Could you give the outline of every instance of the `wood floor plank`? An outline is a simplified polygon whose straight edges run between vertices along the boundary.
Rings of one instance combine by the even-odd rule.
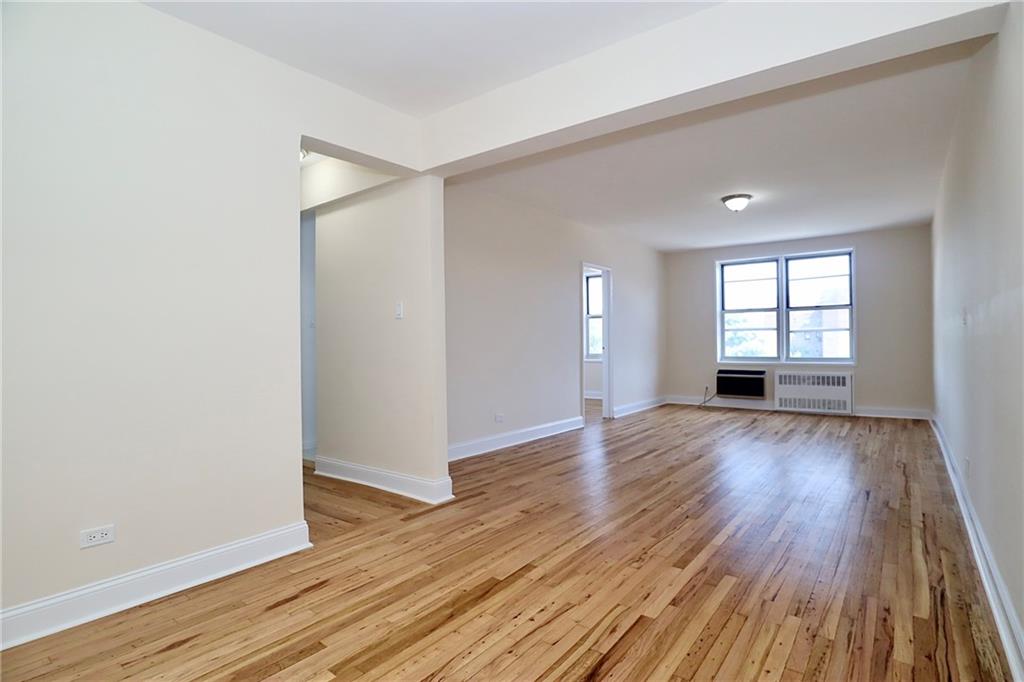
[[[0,664],[4,680],[399,680],[751,680],[1009,680],[1009,673],[936,440],[926,422],[665,406],[614,420],[600,420],[599,405],[587,400],[586,428],[451,464],[456,501],[434,507],[303,470],[307,518],[315,548],[6,651]]]

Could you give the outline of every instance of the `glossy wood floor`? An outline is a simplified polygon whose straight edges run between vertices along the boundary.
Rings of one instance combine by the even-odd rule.
[[[812,416],[667,406],[452,465],[457,501],[432,508],[355,486],[309,476],[305,491],[316,548],[15,649],[3,656],[4,679],[233,679],[242,680],[469,679],[770,680],[1009,679],[935,439],[925,422]]]

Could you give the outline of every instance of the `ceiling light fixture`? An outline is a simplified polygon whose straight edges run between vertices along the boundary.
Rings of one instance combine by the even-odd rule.
[[[721,198],[721,200],[730,211],[737,212],[744,210],[752,199],[752,195],[748,194],[731,194]]]
[[[299,155],[300,161],[301,161],[305,160],[308,156],[309,155],[309,151],[305,149],[300,149],[300,157]]]

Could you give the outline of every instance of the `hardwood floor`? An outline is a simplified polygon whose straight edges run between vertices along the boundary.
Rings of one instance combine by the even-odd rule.
[[[935,439],[925,422],[816,416],[667,406],[451,465],[457,500],[432,508],[352,485],[307,476],[306,499],[316,548],[11,650],[3,656],[4,679],[235,679],[239,680],[472,679],[776,680],[1010,679]]]
[[[584,399],[584,415],[585,425],[588,426],[601,423],[602,419],[602,400],[598,399]]]

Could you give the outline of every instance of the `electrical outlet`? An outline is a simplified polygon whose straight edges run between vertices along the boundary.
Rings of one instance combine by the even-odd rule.
[[[503,423],[504,421],[504,414],[499,412],[494,414],[494,419],[495,423]]]
[[[115,533],[115,526],[112,524],[104,526],[80,531],[80,548],[85,548],[114,542],[116,538]]]

